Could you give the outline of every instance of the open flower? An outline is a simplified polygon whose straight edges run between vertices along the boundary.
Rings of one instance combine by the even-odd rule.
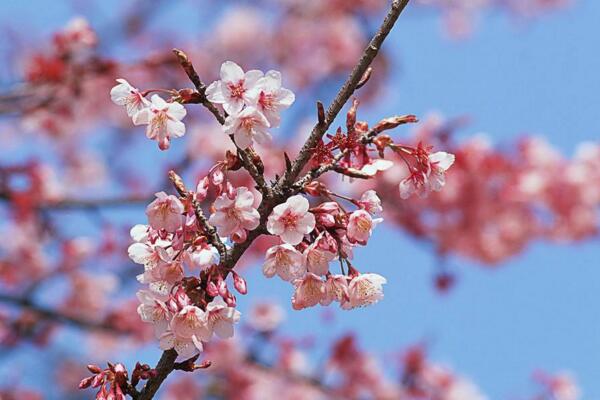
[[[220,76],[221,80],[211,83],[206,90],[206,94],[209,101],[218,104],[222,104],[225,111],[230,115],[239,113],[245,104],[251,104],[252,100],[249,97],[249,92],[263,75],[262,71],[252,70],[245,73],[241,67],[232,61],[226,61],[221,65]]]
[[[305,235],[311,232],[315,226],[315,218],[313,214],[308,211],[309,207],[309,203],[307,199],[300,195],[296,195],[289,198],[285,203],[277,205],[269,217],[267,223],[267,229],[271,234],[279,236],[284,242],[292,245],[296,245],[300,243]]]
[[[334,301],[341,303],[349,301],[348,286],[348,277],[344,275],[336,275],[330,274],[327,278],[325,282],[325,295],[322,299],[320,304],[326,306],[330,304]]]
[[[267,144],[271,139],[271,135],[267,130],[270,126],[269,122],[263,114],[253,107],[247,107],[237,114],[232,114],[228,116],[222,128],[226,134],[233,135],[236,143],[240,148],[245,149],[250,146],[256,141],[260,144]]]
[[[203,351],[203,345],[199,338],[195,336],[189,337],[184,337],[178,336],[175,332],[168,330],[160,337],[159,342],[160,348],[163,350],[175,349],[178,355],[176,361],[179,362],[189,359],[194,356]]]
[[[427,156],[425,165],[411,172],[410,176],[401,181],[399,185],[400,195],[402,199],[407,199],[414,193],[421,197],[426,197],[430,191],[440,191],[445,184],[445,173],[451,167],[455,160],[454,154],[443,152],[436,152]]]
[[[303,255],[291,245],[287,244],[281,244],[269,248],[266,253],[266,259],[263,268],[264,275],[270,278],[276,274],[282,279],[286,281],[291,281],[303,277],[307,270],[304,261]]]
[[[167,330],[170,319],[170,315],[167,307],[164,301],[165,297],[147,290],[139,290],[136,295],[141,304],[138,306],[137,311],[141,318],[145,322],[152,323],[153,325],[156,337],[159,337]]]
[[[157,140],[160,150],[167,150],[170,146],[170,137],[182,137],[185,133],[185,125],[180,121],[185,117],[186,113],[184,106],[178,103],[168,103],[158,95],[153,95],[150,103],[147,108],[143,108],[133,116],[133,121],[135,125],[148,125],[146,131],[146,136],[150,139]]]
[[[242,229],[253,230],[259,225],[260,216],[257,210],[254,206],[255,199],[253,193],[249,191],[246,187],[238,187],[235,192],[235,197],[232,199],[225,193],[221,195],[215,200],[214,205],[216,211],[209,217],[209,223],[216,227],[220,236],[229,236],[236,233],[239,234]]]
[[[272,70],[266,73],[265,76],[259,79],[253,89],[248,92],[248,97],[259,111],[263,113],[269,122],[271,127],[277,127],[280,123],[280,118],[279,114],[281,110],[288,108],[295,100],[295,96],[293,92],[287,89],[281,87],[281,72]]]
[[[211,338],[213,333],[220,338],[225,339],[233,337],[234,331],[234,324],[239,322],[241,314],[239,311],[234,308],[227,305],[221,297],[217,297],[208,304],[206,310],[207,336],[203,336],[202,338],[205,342]]]
[[[306,248],[303,254],[307,270],[317,275],[325,275],[329,270],[329,263],[337,256],[335,252],[332,252],[321,233],[314,242]]]
[[[299,310],[319,304],[324,298],[326,294],[324,283],[320,277],[312,273],[307,273],[303,279],[299,279],[294,282],[296,289],[292,299],[292,306],[295,310]]]
[[[348,285],[348,292],[349,300],[342,303],[342,308],[349,309],[370,305],[380,301],[383,297],[383,284],[387,283],[386,279],[380,275],[372,273],[368,273],[366,274],[361,274],[353,278]]]
[[[370,214],[374,216],[382,213],[383,209],[381,205],[381,201],[377,194],[374,190],[368,190],[362,194],[361,198],[359,202],[362,208],[366,210]]]
[[[151,227],[157,230],[163,229],[169,232],[174,232],[181,227],[184,220],[183,214],[184,212],[184,206],[178,198],[172,195],[168,195],[164,192],[159,192],[155,194],[156,198],[153,202],[148,205],[146,209],[146,214]]]
[[[445,183],[445,174],[448,169],[452,166],[455,160],[454,154],[449,153],[441,151],[429,155],[429,161],[431,170],[428,182],[429,184],[429,189],[432,191],[440,191],[443,187]]]
[[[140,111],[149,106],[149,101],[144,98],[139,90],[131,85],[124,79],[120,78],[116,80],[119,84],[113,87],[110,92],[111,99],[115,104],[126,107],[127,114],[129,117],[133,117]]]
[[[360,209],[353,212],[348,219],[347,232],[348,240],[352,243],[358,243],[364,245],[366,244],[372,233],[374,227],[384,219],[380,218],[373,219],[367,210]]]

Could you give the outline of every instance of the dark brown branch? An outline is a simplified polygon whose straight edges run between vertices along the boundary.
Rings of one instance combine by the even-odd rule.
[[[200,204],[190,193],[186,188],[181,178],[175,172],[171,170],[168,175],[170,180],[182,198],[190,198],[196,218],[198,222],[205,232],[209,241],[218,251],[223,263],[228,258],[227,249],[221,240],[215,228],[211,225],[210,225],[203,212]]]
[[[317,123],[314,127],[308,139],[305,143],[300,152],[290,171],[285,173],[284,177],[280,184],[280,188],[287,188],[295,181],[306,165],[313,151],[342,108],[350,98],[356,89],[370,65],[380,50],[381,46],[393,27],[398,18],[409,2],[411,0],[393,0],[391,7],[383,23],[364,51],[361,58],[338,93],[328,109],[323,123]]]
[[[162,383],[174,369],[177,356],[177,352],[173,349],[164,351],[155,368],[157,375],[149,379],[140,392],[139,396],[133,398],[135,400],[148,400],[152,399],[160,387]]]

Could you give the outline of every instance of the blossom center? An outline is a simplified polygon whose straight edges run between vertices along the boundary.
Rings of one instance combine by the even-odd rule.
[[[231,98],[242,99],[245,92],[244,84],[244,80],[241,80],[236,83],[229,83],[228,86]]]

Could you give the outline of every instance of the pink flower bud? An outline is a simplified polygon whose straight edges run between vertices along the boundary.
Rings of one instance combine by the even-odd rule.
[[[216,297],[219,293],[219,291],[216,284],[212,281],[209,281],[207,284],[206,290],[208,294],[212,297]]]
[[[229,307],[236,307],[237,302],[236,299],[235,295],[228,293],[228,294],[224,299],[226,303]]]
[[[233,275],[234,285],[235,288],[240,294],[245,295],[247,292],[247,284],[244,278],[243,279],[240,275],[233,271]]]
[[[94,378],[92,375],[92,377],[88,377],[82,380],[81,381],[78,386],[80,390],[81,389],[89,388]]]
[[[87,368],[91,373],[95,374],[99,374],[98,373],[102,372],[102,370],[99,366],[91,364],[89,364],[88,366],[87,364]]]
[[[220,275],[217,282],[217,284],[218,292],[221,297],[226,298],[229,293],[227,286],[227,284]]]

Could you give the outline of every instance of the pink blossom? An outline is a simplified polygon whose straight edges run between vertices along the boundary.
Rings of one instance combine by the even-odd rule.
[[[149,107],[149,101],[144,98],[139,90],[131,85],[124,79],[120,78],[116,81],[120,83],[113,87],[110,92],[111,99],[115,104],[126,107],[128,117],[134,117],[138,112],[147,107]]]
[[[428,182],[429,182],[429,189],[432,191],[440,191],[445,184],[445,174],[448,169],[452,166],[455,160],[454,154],[449,153],[440,151],[429,155],[429,161],[431,170]]]
[[[263,268],[264,275],[270,278],[277,274],[282,279],[286,281],[291,281],[302,277],[307,271],[302,253],[297,250],[290,244],[281,244],[269,248],[266,253],[266,259]]]
[[[222,194],[215,200],[214,205],[216,211],[209,217],[209,223],[217,228],[219,235],[224,236],[229,236],[244,230],[254,230],[259,224],[260,216],[257,210],[254,206],[255,199],[253,193],[245,187],[238,187],[235,192],[235,196],[233,199],[226,193]]]
[[[167,330],[170,319],[170,314],[164,300],[167,299],[163,296],[160,296],[148,290],[141,290],[135,293],[141,304],[138,306],[137,311],[143,322],[153,323],[155,334],[158,338]]]
[[[320,277],[312,273],[307,273],[304,277],[293,282],[296,288],[295,292],[292,298],[292,306],[295,310],[299,310],[319,304],[324,298],[326,294],[324,283]]]
[[[349,301],[348,286],[348,280],[347,276],[343,275],[336,275],[330,274],[327,278],[325,282],[325,295],[322,299],[320,304],[326,306],[330,304],[334,301],[341,303]]]
[[[325,275],[329,270],[329,262],[336,258],[337,254],[329,248],[322,234],[320,234],[311,245],[306,248],[303,254],[307,270],[317,275]]]
[[[148,139],[157,140],[160,150],[167,150],[170,146],[170,138],[174,137],[178,138],[183,136],[186,130],[185,126],[181,121],[186,115],[186,110],[184,106],[176,102],[168,103],[158,95],[151,96],[151,102],[148,107],[141,110],[133,116],[133,123],[136,125],[147,125],[146,134]]]
[[[271,140],[271,136],[267,129],[271,126],[264,115],[254,107],[249,106],[237,114],[232,114],[228,116],[222,128],[226,134],[233,135],[236,143],[240,148],[245,149],[250,146],[256,141],[260,144],[266,144]]]
[[[234,324],[239,322],[241,313],[233,307],[229,307],[221,297],[217,297],[207,305],[206,312],[206,321],[208,329],[203,337],[202,335],[203,340],[208,341],[211,337],[213,333],[220,338],[225,339],[233,337],[234,331]]]
[[[414,193],[421,197],[426,197],[430,191],[440,191],[445,184],[445,176],[446,172],[455,161],[455,155],[444,152],[436,152],[427,156],[427,164],[423,168],[412,171],[410,176],[401,181],[399,188],[401,199],[407,199]]]
[[[369,305],[379,302],[383,297],[383,284],[387,283],[386,279],[380,275],[372,273],[367,273],[353,277],[348,286],[349,301],[342,303],[342,307],[345,309],[350,309]]]
[[[296,195],[287,199],[285,203],[277,205],[269,217],[267,223],[267,229],[271,234],[279,236],[284,242],[292,245],[296,245],[300,243],[305,235],[311,232],[315,226],[315,218],[313,214],[308,211],[309,207],[309,203],[307,199],[300,195]]]
[[[374,227],[384,219],[380,218],[373,219],[369,213],[365,210],[360,209],[353,212],[348,219],[347,232],[348,240],[352,243],[366,244],[372,233]]]
[[[164,192],[159,192],[155,194],[156,198],[153,202],[148,205],[146,209],[146,213],[150,226],[157,230],[163,229],[169,232],[174,232],[182,226],[183,220],[184,206],[178,198],[172,195],[168,195]]]
[[[176,336],[184,338],[191,338],[192,336],[203,337],[207,336],[208,332],[206,313],[198,307],[191,305],[186,305],[178,313],[174,315],[170,323],[170,328]]]
[[[217,104],[222,104],[225,111],[231,115],[237,114],[241,111],[245,104],[251,104],[252,100],[249,97],[249,92],[263,75],[261,71],[255,70],[251,70],[245,73],[241,67],[232,61],[226,61],[221,65],[220,76],[221,80],[211,83],[206,90],[208,100]]]
[[[381,205],[381,201],[377,194],[374,190],[368,190],[362,194],[361,198],[359,202],[362,208],[366,210],[370,214],[374,216],[382,213],[383,209]]]
[[[295,96],[293,92],[280,86],[282,81],[280,72],[271,70],[266,73],[265,76],[259,79],[253,89],[249,91],[248,96],[254,106],[261,112],[262,112],[272,127],[278,127],[280,123],[280,118],[279,114],[281,110],[289,108],[295,100]]]
[[[195,335],[191,337],[182,337],[177,335],[172,331],[168,330],[159,339],[159,345],[162,350],[166,350],[175,349],[178,355],[176,361],[180,362],[188,359],[203,351],[203,344]]]
[[[362,172],[370,176],[375,176],[378,172],[385,171],[389,169],[394,165],[392,161],[383,159],[375,159],[366,164],[361,168],[361,172]]]
[[[211,245],[206,244],[199,247],[190,252],[184,252],[184,257],[186,258],[189,265],[194,268],[199,268],[200,270],[204,270],[219,262],[219,254],[216,248]]]

